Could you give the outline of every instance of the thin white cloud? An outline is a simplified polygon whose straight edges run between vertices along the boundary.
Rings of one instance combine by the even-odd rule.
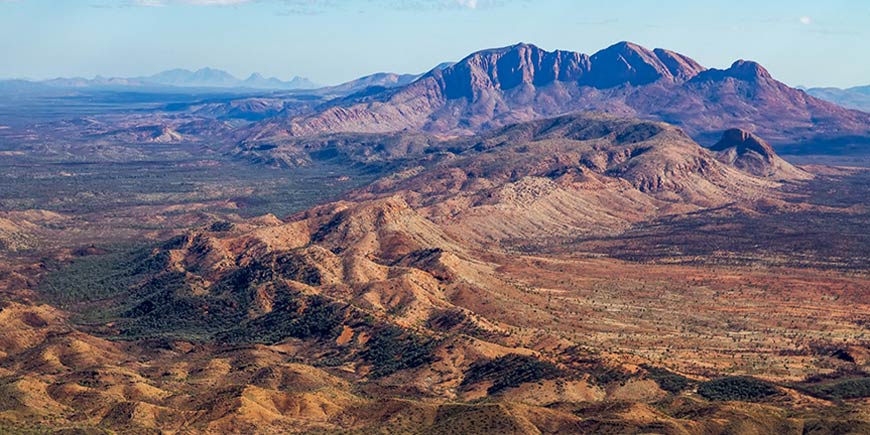
[[[812,22],[812,21],[811,17],[807,16],[803,16],[799,18],[799,22],[802,24],[806,25],[810,25]]]
[[[238,5],[251,2],[253,0],[134,0],[134,4],[141,6],[152,7],[157,7],[166,6],[172,4],[183,4],[199,6],[227,6]]]
[[[236,6],[255,3],[268,3],[281,5],[287,14],[300,13],[316,13],[345,8],[358,8],[375,7],[387,9],[410,10],[455,9],[478,10],[503,5],[512,1],[529,1],[527,0],[358,0],[214,0],[94,0],[89,6],[102,8],[135,6],[144,7],[163,7],[175,5],[204,6]],[[14,3],[22,0],[0,0],[0,3]]]
[[[376,6],[391,9],[418,10],[423,9],[466,9],[473,10],[500,5],[510,0],[363,0],[356,4],[353,0],[122,0],[114,5],[111,0],[90,5],[99,7],[126,6],[161,7],[176,5],[213,6],[235,6],[252,3],[274,3],[283,5],[292,11],[301,11],[326,10],[352,6],[358,7],[363,5]],[[13,3],[21,0],[0,0],[0,3]]]
[[[366,10],[370,8],[402,10],[409,11],[432,10],[481,10],[505,5],[512,2],[524,2],[530,0],[272,0],[283,5],[284,9],[278,15],[317,14],[339,9]],[[257,0],[264,2],[269,0]]]

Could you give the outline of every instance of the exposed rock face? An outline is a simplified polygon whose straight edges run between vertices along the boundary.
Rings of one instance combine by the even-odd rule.
[[[756,176],[791,180],[812,178],[810,174],[793,166],[779,157],[767,142],[747,131],[740,129],[730,129],[724,132],[721,140],[709,149],[718,153],[717,158],[721,161]]]
[[[474,100],[492,90],[507,91],[522,85],[540,87],[559,82],[574,83],[583,86],[605,89],[626,84],[638,86],[661,80],[679,83],[695,76],[705,69],[691,59],[669,51],[659,49],[651,51],[632,43],[622,42],[590,56],[580,53],[558,50],[549,52],[530,44],[520,44],[505,48],[474,53],[454,66],[443,69],[435,69],[423,78],[434,78],[447,99],[465,98]]]
[[[524,121],[582,111],[597,111],[618,115],[657,119],[676,124],[697,139],[713,141],[723,129],[731,127],[751,128],[775,143],[793,144],[845,136],[870,137],[870,114],[849,110],[817,99],[777,81],[758,63],[741,60],[724,70],[707,69],[688,57],[663,49],[649,50],[635,44],[622,42],[590,55],[567,51],[546,51],[533,45],[523,44],[473,53],[454,65],[436,68],[410,84],[389,89],[378,89],[328,103],[305,114],[279,115],[262,121],[242,135],[246,141],[277,141],[286,138],[338,132],[360,132],[377,133],[418,130],[430,133],[470,134]]]
[[[714,151],[724,151],[733,148],[738,156],[754,153],[758,155],[766,161],[769,161],[775,157],[775,152],[771,146],[762,139],[745,130],[735,128],[725,131],[720,141],[710,148]]]
[[[635,44],[627,42],[622,42],[596,53],[591,57],[592,67],[589,81],[579,83],[603,89],[628,84],[635,86],[645,85],[661,80],[676,83],[680,83],[693,77],[706,69],[692,59],[670,51],[661,49],[650,50]]]

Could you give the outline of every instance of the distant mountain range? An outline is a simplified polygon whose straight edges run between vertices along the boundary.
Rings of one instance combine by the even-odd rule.
[[[268,78],[258,73],[254,73],[244,80],[239,79],[224,71],[210,68],[204,68],[196,71],[191,71],[183,69],[178,69],[166,71],[144,79],[150,82],[166,85],[186,87],[210,87],[233,88],[274,89],[312,89],[319,86],[304,77],[294,77],[287,81],[283,81],[274,77]]]
[[[210,68],[203,68],[195,71],[183,69],[175,69],[162,72],[151,76],[126,78],[118,77],[107,78],[100,76],[90,79],[77,77],[71,78],[59,78],[35,82],[22,80],[8,80],[0,82],[0,89],[23,90],[44,88],[74,88],[165,87],[243,89],[294,90],[311,89],[318,88],[318,85],[305,78],[297,76],[285,81],[273,77],[269,78],[255,72],[245,79],[240,79],[222,70]]]
[[[815,97],[835,103],[844,107],[870,112],[870,85],[866,85],[844,89],[832,87],[824,87],[803,89],[809,94]]]
[[[840,107],[777,81],[758,63],[739,59],[728,69],[708,69],[687,56],[664,49],[651,50],[629,42],[621,42],[591,55],[567,51],[547,51],[529,44],[479,51],[452,65],[436,68],[411,83],[391,88],[378,89],[332,101],[307,114],[282,114],[249,128],[248,141],[273,142],[286,138],[338,132],[381,133],[414,130],[428,133],[466,135],[524,121],[576,112],[593,111],[659,120],[675,124],[700,141],[713,144],[724,129],[741,128],[763,136],[776,145],[820,146],[858,139],[865,142],[870,135],[870,114]]]
[[[371,88],[391,88],[406,85],[422,77],[425,74],[402,74],[382,72],[365,76],[333,86],[322,86],[306,78],[297,76],[285,81],[274,77],[266,77],[259,73],[253,73],[245,79],[240,79],[223,70],[205,67],[195,71],[184,69],[172,69],[149,76],[137,77],[110,77],[97,76],[91,79],[79,77],[49,79],[38,81],[19,79],[0,80],[0,92],[30,92],[49,91],[53,89],[117,88],[133,87],[138,88],[168,87],[191,88],[246,89],[310,91],[318,95],[327,96],[345,96],[365,91]],[[445,62],[435,68],[443,68],[450,67],[453,63]]]

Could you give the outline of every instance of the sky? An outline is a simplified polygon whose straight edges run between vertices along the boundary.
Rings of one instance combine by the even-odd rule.
[[[560,49],[591,53],[624,39],[651,48],[667,48],[688,55],[708,67],[725,68],[739,58],[759,61],[778,79],[790,85],[845,87],[870,84],[870,0],[732,0],[728,1],[648,0],[605,1],[569,0],[0,0],[0,77],[40,79],[59,77],[143,76],[174,68],[218,67],[243,78],[254,71],[284,79],[299,75],[321,84],[335,84],[375,72],[421,73],[444,61],[456,61],[477,50],[527,42],[549,50]]]

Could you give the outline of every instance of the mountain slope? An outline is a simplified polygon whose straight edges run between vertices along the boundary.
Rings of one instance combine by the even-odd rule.
[[[246,132],[248,141],[274,141],[289,137],[335,132],[391,132],[411,129],[435,133],[468,134],[518,122],[572,112],[593,110],[620,115],[658,119],[677,124],[694,137],[712,141],[723,130],[734,127],[744,128],[766,137],[776,144],[790,144],[846,136],[870,137],[870,114],[845,109],[788,87],[772,78],[768,72],[755,62],[739,61],[726,70],[708,70],[688,57],[662,49],[648,50],[635,44],[623,42],[600,51],[592,56],[568,51],[548,51],[526,44],[478,52],[447,68],[436,68],[414,82],[401,87],[334,101],[306,115],[266,120]]]
[[[175,69],[166,71],[147,77],[147,81],[159,84],[178,86],[217,87],[224,87],[233,85],[238,79],[225,71],[209,68],[203,68],[195,71],[191,71],[184,69]]]
[[[466,237],[502,241],[549,239],[578,233],[611,233],[625,228],[636,222],[671,213],[682,213],[761,196],[776,183],[772,180],[746,171],[730,163],[722,164],[716,154],[701,147],[678,129],[668,124],[589,115],[570,115],[510,126],[464,141],[441,143],[425,153],[446,152],[425,170],[404,177],[385,179],[368,189],[368,195],[401,194],[411,204],[421,209],[429,218]],[[802,172],[782,173],[782,180],[801,180]]]
[[[390,323],[421,328],[439,310],[471,309],[448,296],[460,292],[511,291],[480,252],[496,255],[506,246],[569,238],[577,234],[617,234],[638,222],[732,204],[777,199],[778,182],[753,172],[757,167],[743,164],[750,137],[735,146],[740,157],[732,163],[717,158],[717,153],[701,147],[678,129],[665,123],[585,115],[574,115],[509,126],[477,137],[427,143],[422,149],[407,148],[408,155],[385,155],[404,169],[348,196],[347,200],[319,206],[288,218],[287,222],[268,221],[196,231],[128,259],[144,274],[123,279],[134,284],[103,303],[118,319],[112,327],[128,337],[177,334],[228,340],[277,342],[288,337],[335,340],[342,325],[368,333],[379,326],[359,319],[364,314],[391,315]],[[776,172],[780,180],[794,181],[806,178],[800,170]],[[486,322],[471,322],[478,331],[500,330]],[[312,155],[329,151],[307,141],[304,145]],[[383,141],[357,142],[358,147],[377,147]],[[290,322],[283,310],[296,310]],[[325,140],[322,146],[334,146],[335,140]],[[778,159],[770,149],[766,158]],[[314,328],[310,322],[328,325]]]
[[[296,138],[268,148],[253,144],[236,148],[236,155],[260,163],[291,166],[321,159],[349,162],[396,171],[351,197],[356,201],[398,196],[413,208],[467,245],[539,246],[580,237],[611,237],[643,222],[697,212],[706,209],[741,204],[739,208],[753,208],[758,201],[776,204],[782,199],[776,192],[783,183],[798,185],[813,175],[784,161],[758,137],[742,132],[737,139],[722,141],[715,151],[698,145],[679,128],[662,123],[588,114],[572,115],[517,124],[474,136],[449,139],[417,134],[341,134]]]
[[[121,263],[131,274],[113,272],[99,285],[68,286],[58,282],[47,287],[59,302],[69,302],[69,295],[92,292],[94,288],[111,288],[97,307],[99,318],[112,318],[110,330],[126,338],[187,337],[233,343],[278,343],[290,339],[302,340],[312,353],[329,352],[337,341],[343,347],[341,360],[359,374],[376,378],[427,365],[436,349],[417,335],[397,333],[398,346],[414,344],[415,352],[381,358],[366,340],[348,341],[349,337],[373,337],[397,326],[430,333],[459,323],[469,335],[505,346],[517,343],[504,333],[502,314],[481,312],[480,297],[494,292],[519,301],[521,290],[496,271],[508,259],[513,245],[527,246],[582,235],[616,235],[639,222],[738,203],[750,207],[756,201],[776,202],[779,183],[718,159],[716,153],[698,145],[677,128],[663,123],[585,115],[574,115],[509,126],[477,137],[430,143],[424,150],[411,150],[432,159],[408,159],[422,166],[411,166],[349,195],[347,200],[318,206],[280,221],[274,218],[203,228],[154,247],[129,254]],[[444,392],[455,386],[455,376],[432,376],[424,390]],[[456,322],[435,321],[446,311],[463,320]],[[738,153],[754,138],[743,138]],[[442,369],[455,374],[457,367],[448,365]]]
[[[320,94],[335,95],[349,95],[364,91],[370,88],[392,88],[407,85],[420,77],[420,75],[410,74],[382,73],[376,73],[370,75],[364,76],[354,80],[337,85],[317,89],[316,93]]]

